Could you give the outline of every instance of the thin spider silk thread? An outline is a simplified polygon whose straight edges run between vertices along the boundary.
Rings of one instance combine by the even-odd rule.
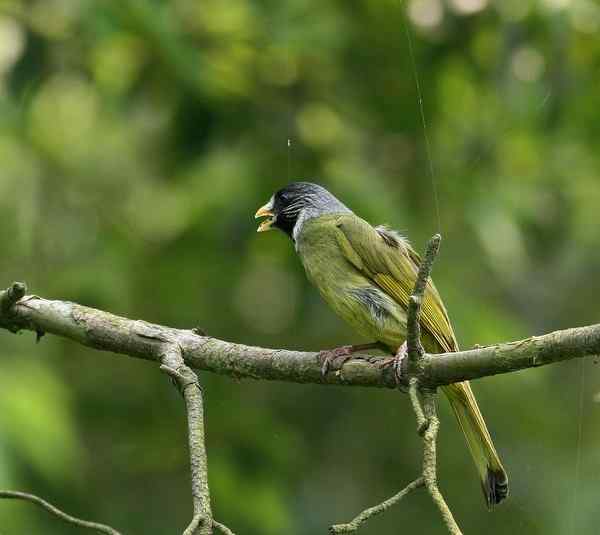
[[[405,34],[407,39],[410,59],[417,92],[420,115],[423,131],[426,155],[428,161],[429,173],[433,192],[436,215],[437,223],[437,231],[441,234],[441,221],[437,185],[429,138],[427,131],[422,92],[415,59],[412,40],[404,7],[406,3],[402,2],[402,20]]]
[[[290,99],[286,99],[288,109],[287,110],[286,130],[287,130],[286,148],[287,170],[287,181],[289,184],[292,180],[292,133],[294,114],[293,100],[291,103]],[[285,9],[283,17],[284,17],[283,22],[285,56],[288,69],[292,70],[292,56],[289,38],[290,34],[290,23],[287,9]],[[288,97],[291,93],[288,88]]]
[[[291,170],[292,144],[290,136],[287,140],[287,172],[288,184],[291,180]],[[289,136],[289,125],[288,127],[288,136]]]
[[[577,514],[580,473],[582,450],[583,425],[585,390],[585,358],[581,358],[580,363],[580,384],[579,405],[578,430],[574,483],[571,519],[571,533],[575,533],[575,529]]]
[[[426,154],[429,166],[429,171],[434,197],[438,228],[438,232],[441,232],[441,220],[439,206],[439,202],[435,172],[433,162],[431,155],[431,148],[426,123],[422,93],[419,80],[414,53],[412,40],[406,15],[402,8],[402,17],[404,29],[408,43],[409,53],[412,68],[417,92],[419,108],[424,137]],[[575,527],[577,515],[578,497],[582,452],[583,422],[584,413],[585,375],[585,359],[582,357],[580,367],[580,389],[579,402],[578,431],[576,455],[573,497],[572,502],[571,527],[571,533],[575,533]],[[551,91],[548,91],[541,104],[540,110],[545,106],[551,95]],[[404,1],[401,6],[404,7]]]

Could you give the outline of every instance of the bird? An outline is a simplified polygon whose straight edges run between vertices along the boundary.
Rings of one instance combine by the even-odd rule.
[[[415,283],[421,259],[413,249],[406,237],[386,226],[373,226],[355,213],[322,186],[309,182],[293,182],[274,193],[266,204],[258,209],[254,218],[265,218],[258,227],[258,233],[277,228],[290,237],[310,282],[318,289],[325,302],[359,334],[373,341],[368,344],[342,347],[323,352],[323,373],[327,373],[331,359],[348,359],[355,351],[377,346],[386,348],[391,354],[401,355],[406,349],[407,312],[410,296]],[[491,509],[509,495],[508,479],[468,380],[442,387],[463,433],[478,474],[487,508]],[[458,351],[459,347],[444,304],[433,282],[429,280],[425,292],[420,320],[423,347],[430,354]]]

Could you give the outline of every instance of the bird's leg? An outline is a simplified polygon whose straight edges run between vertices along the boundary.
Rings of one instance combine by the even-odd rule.
[[[321,373],[323,377],[327,374],[333,361],[339,361],[339,365],[340,367],[357,352],[374,349],[381,349],[381,345],[378,341],[372,343],[342,346],[333,349],[320,351],[318,357],[322,364]]]

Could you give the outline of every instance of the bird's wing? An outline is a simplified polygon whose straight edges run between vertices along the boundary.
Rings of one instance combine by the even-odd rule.
[[[340,247],[348,261],[365,276],[405,309],[408,308],[409,299],[414,287],[420,263],[420,257],[410,246],[406,240],[394,232],[382,227],[375,228],[353,214],[339,216],[336,220],[336,236]],[[426,289],[421,312],[421,325],[437,343],[441,351],[455,351],[459,348],[447,313],[440,296],[431,280]]]

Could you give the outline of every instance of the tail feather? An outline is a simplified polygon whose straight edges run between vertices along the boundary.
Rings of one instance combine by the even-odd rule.
[[[508,478],[493,444],[492,440],[469,384],[467,381],[442,388],[449,399],[452,408],[465,437],[469,449],[475,463],[488,509],[504,500],[509,495]]]
[[[488,509],[492,509],[494,505],[498,504],[506,498],[508,497],[509,489],[507,475],[504,469],[496,470],[492,470],[488,468],[485,484],[482,484],[482,488]]]

